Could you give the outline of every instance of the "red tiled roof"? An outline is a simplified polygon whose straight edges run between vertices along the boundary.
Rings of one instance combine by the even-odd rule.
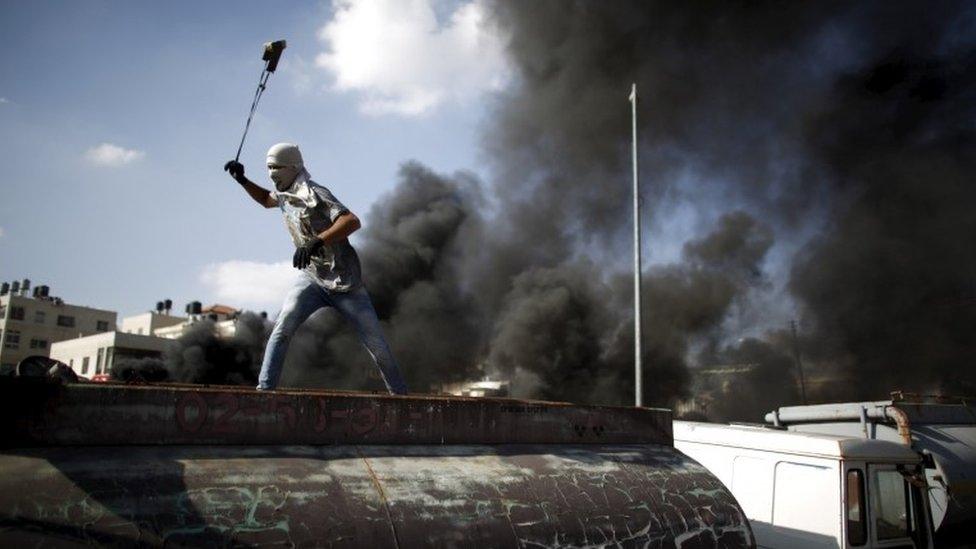
[[[217,314],[230,315],[238,312],[238,310],[230,306],[219,304],[214,304],[209,306],[202,309],[202,313],[213,313]]]

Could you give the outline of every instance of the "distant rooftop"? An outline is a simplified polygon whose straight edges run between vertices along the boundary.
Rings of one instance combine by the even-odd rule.
[[[211,313],[223,315],[231,315],[239,312],[239,310],[227,305],[219,304],[214,304],[209,306],[202,309],[202,313],[206,314]]]

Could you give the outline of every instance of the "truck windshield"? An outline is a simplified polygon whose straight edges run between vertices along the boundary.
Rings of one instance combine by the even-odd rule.
[[[895,470],[875,469],[872,474],[872,516],[878,541],[908,538],[911,534],[911,522],[910,505],[908,499],[908,486],[901,474]]]

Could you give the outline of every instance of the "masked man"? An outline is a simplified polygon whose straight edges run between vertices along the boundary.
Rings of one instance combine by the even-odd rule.
[[[333,307],[353,324],[361,340],[379,369],[389,392],[393,394],[406,394],[407,387],[383,334],[370,298],[362,284],[359,258],[346,238],[361,227],[360,220],[351,212],[326,188],[312,181],[304,166],[299,148],[294,144],[278,143],[267,152],[267,166],[276,191],[269,191],[246,178],[243,165],[235,160],[226,163],[224,168],[257,203],[267,208],[279,208],[296,247],[293,258],[293,266],[302,271],[298,280],[285,299],[265,351],[257,390],[271,390],[277,386],[290,340],[297,329],[311,314],[323,307]]]

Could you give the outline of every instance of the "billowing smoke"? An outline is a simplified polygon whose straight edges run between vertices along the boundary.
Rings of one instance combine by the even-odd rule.
[[[111,378],[119,381],[145,383],[166,381],[170,378],[164,359],[152,357],[144,357],[142,358],[124,358],[115,360],[110,372]]]
[[[630,244],[629,91],[632,81],[639,87],[639,141],[650,264],[643,274],[645,402],[664,406],[689,396],[708,401],[710,418],[758,420],[763,410],[800,401],[794,349],[803,355],[809,399],[884,398],[891,389],[952,392],[970,391],[976,378],[972,329],[976,315],[976,236],[973,136],[976,9],[964,2],[759,3],[628,1],[495,1],[493,22],[507,37],[515,78],[512,87],[497,97],[484,133],[488,180],[434,173],[416,163],[405,163],[394,191],[377,202],[356,239],[369,288],[396,354],[414,391],[483,374],[511,378],[515,395],[598,403],[630,403],[633,397],[633,318]],[[283,384],[380,389],[368,356],[348,326],[331,311],[313,317],[293,340]],[[207,372],[207,352],[188,345],[174,371]],[[238,361],[241,376],[255,371],[257,344]],[[798,319],[798,338],[787,327],[792,318]]]
[[[972,174],[973,10],[963,3],[751,4],[665,2],[494,2],[495,23],[509,36],[509,55],[517,74],[513,88],[499,97],[484,135],[491,181],[435,174],[414,163],[404,166],[397,189],[374,206],[360,247],[368,284],[405,372],[416,389],[482,372],[512,379],[516,395],[611,404],[632,401],[633,350],[629,231],[629,84],[638,83],[640,112],[639,139],[651,251],[660,250],[644,276],[644,385],[649,404],[672,404],[676,398],[709,396],[711,417],[754,420],[771,407],[799,402],[794,342],[805,359],[810,399],[883,398],[890,389],[964,391],[973,377],[965,366],[975,350],[966,328],[973,325],[976,264]],[[308,326],[289,359],[291,382],[361,387],[372,367],[351,331],[327,313]],[[786,328],[791,317],[800,320],[798,342]]]
[[[172,381],[188,383],[243,385],[256,385],[264,348],[271,328],[262,316],[249,312],[243,312],[234,319],[235,329],[232,337],[221,336],[214,321],[207,319],[192,324],[181,336],[170,343],[160,358],[116,359],[111,372],[113,379],[136,382]]]
[[[971,34],[962,35],[950,12],[935,10],[940,17],[926,16],[912,23],[911,40],[887,51],[865,69],[840,77],[828,96],[830,106],[811,121],[809,144],[831,170],[830,190],[842,197],[824,232],[806,244],[793,268],[790,288],[804,305],[809,330],[806,336],[809,352],[832,374],[850,381],[830,388],[848,397],[860,398],[895,388],[969,394],[976,392],[976,342],[970,328],[976,325],[976,219],[971,208],[976,204],[976,150],[973,131],[976,112],[976,57]]]
[[[633,398],[633,320],[629,277],[585,258],[527,268],[512,279],[505,294],[484,293],[472,286],[469,261],[482,266],[492,260],[484,255],[484,223],[468,205],[477,198],[478,183],[466,176],[451,180],[410,163],[401,170],[402,183],[393,194],[378,203],[369,218],[372,223],[361,252],[369,286],[395,352],[411,383],[422,391],[441,382],[464,380],[483,373],[512,380],[514,396],[622,404]],[[645,282],[645,360],[648,401],[664,404],[688,393],[687,358],[693,346],[713,342],[723,321],[744,295],[764,281],[758,267],[771,243],[769,229],[740,210],[724,216],[712,233],[686,244],[683,262],[653,269]],[[331,311],[312,318],[293,339],[283,383],[344,388],[380,387],[379,382],[365,380],[374,369],[352,330]],[[491,250],[506,250],[498,241]]]
[[[484,343],[486,322],[477,298],[478,291],[462,273],[470,258],[480,253],[483,232],[481,185],[473,176],[461,174],[451,177],[441,176],[416,163],[407,163],[401,168],[399,184],[390,195],[380,199],[367,216],[360,253],[366,283],[378,314],[386,325],[386,336],[413,390],[425,391],[442,383],[469,379],[476,374]],[[293,338],[281,383],[345,388],[382,387],[371,360],[348,324],[332,310],[312,317]]]
[[[264,347],[271,330],[261,316],[246,311],[237,317],[234,336],[228,338],[220,336],[214,321],[204,320],[193,324],[164,354],[164,359],[172,380],[180,382],[213,384],[256,385]]]
[[[757,420],[762,410],[799,401],[792,338],[786,323],[797,317],[810,399],[884,398],[890,390],[966,392],[976,378],[969,366],[976,349],[968,330],[975,316],[976,218],[968,211],[976,194],[972,180],[976,19],[973,7],[962,2],[911,3],[897,2],[758,4],[663,2],[499,2],[495,11],[499,26],[511,33],[510,53],[519,75],[517,87],[500,101],[485,142],[494,164],[505,234],[497,245],[503,252],[490,270],[503,292],[510,279],[526,303],[559,296],[551,280],[563,280],[569,297],[600,290],[609,279],[618,330],[580,329],[581,340],[617,335],[595,366],[578,370],[614,396],[627,393],[631,338],[626,326],[629,292],[625,282],[612,283],[628,265],[627,92],[631,81],[639,86],[641,161],[652,246],[675,247],[672,239],[687,240],[680,257],[661,258],[645,275],[646,387],[667,386],[650,400],[661,404],[690,391],[714,395],[713,417]],[[536,346],[542,394],[580,396],[575,384],[552,376],[554,355],[578,345],[547,325],[557,321],[527,304],[504,302],[506,312],[521,309],[538,320],[496,316],[495,333],[516,332]],[[577,289],[579,279],[546,271],[544,291],[526,295],[519,282],[537,269],[588,269],[589,290]],[[604,310],[582,312],[565,304],[555,311],[570,323],[577,316],[607,317]],[[535,326],[555,335],[549,348],[532,336]],[[716,387],[703,372],[729,372]],[[677,231],[690,209],[693,231]],[[605,401],[609,396],[600,390],[583,399]]]
[[[793,376],[796,371],[794,355],[790,354],[790,342],[787,331],[770,331],[761,339],[748,337],[698,356],[698,364],[721,365],[716,367],[701,366],[698,370],[694,389],[699,396],[699,412],[705,418],[718,419],[733,419],[751,421],[761,421],[765,413],[781,405],[800,403],[800,390]]]

